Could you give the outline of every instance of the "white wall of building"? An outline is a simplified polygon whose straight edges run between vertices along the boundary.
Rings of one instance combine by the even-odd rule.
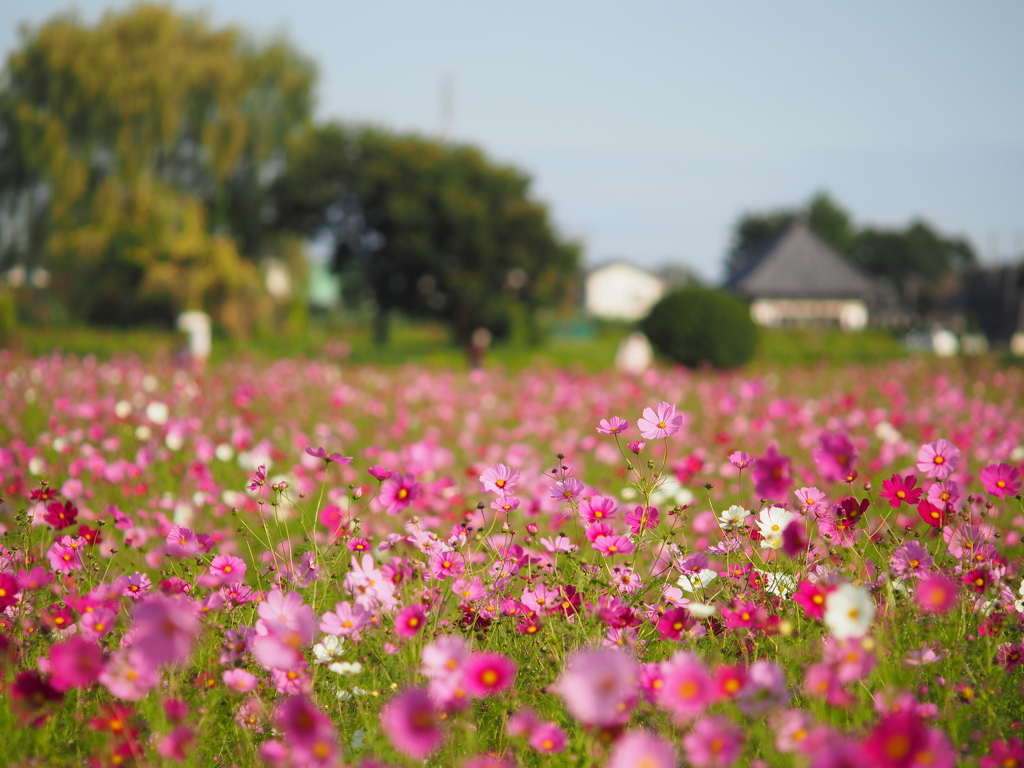
[[[666,286],[663,280],[649,273],[625,263],[614,263],[591,272],[587,277],[585,285],[585,308],[591,316],[611,320],[636,321],[646,316],[652,307],[666,292]]]

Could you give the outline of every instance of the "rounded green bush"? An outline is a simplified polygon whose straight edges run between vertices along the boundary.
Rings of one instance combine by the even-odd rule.
[[[657,351],[663,355],[692,368],[705,362],[717,368],[730,368],[745,364],[753,356],[757,340],[757,330],[745,304],[722,292],[703,288],[682,288],[665,295],[652,309],[650,313],[641,323],[641,328]]]

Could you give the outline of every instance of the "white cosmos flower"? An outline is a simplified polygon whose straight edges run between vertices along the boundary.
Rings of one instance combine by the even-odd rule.
[[[689,603],[685,606],[692,616],[698,619],[705,619],[715,614],[717,608],[715,604]]]
[[[362,665],[358,662],[336,662],[329,665],[328,669],[333,672],[340,675],[348,675],[359,674],[362,670]]]
[[[759,513],[757,522],[761,535],[766,539],[775,535],[781,536],[786,527],[795,519],[795,515],[782,507],[773,506],[765,509]]]
[[[683,590],[687,592],[695,592],[698,587],[704,587],[711,583],[718,575],[716,571],[709,569],[703,569],[695,575],[689,575],[685,574],[680,576],[676,583]]]
[[[861,637],[867,634],[875,614],[875,606],[868,590],[848,583],[841,585],[826,596],[823,620],[835,637],[840,639]]]
[[[718,520],[718,524],[723,531],[731,531],[740,527],[745,519],[752,514],[751,512],[738,505],[733,505],[720,514]]]
[[[788,574],[782,573],[772,573],[758,569],[757,572],[761,575],[766,590],[772,594],[785,598],[789,596],[795,589],[797,585],[796,580]]]
[[[323,664],[327,664],[333,661],[341,654],[343,645],[343,638],[332,635],[326,635],[320,642],[313,646],[313,651],[317,663]]]

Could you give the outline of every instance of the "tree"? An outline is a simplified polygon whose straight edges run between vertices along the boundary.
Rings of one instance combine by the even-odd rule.
[[[557,238],[544,205],[530,198],[530,179],[516,169],[492,164],[479,150],[466,146],[452,146],[413,135],[399,135],[369,128],[351,128],[334,124],[317,129],[294,143],[289,168],[275,189],[279,222],[310,238],[327,233],[333,242],[333,264],[343,275],[350,300],[356,288],[372,301],[375,311],[375,336],[381,344],[387,340],[388,318],[393,311],[440,318],[449,324],[457,341],[467,344],[476,328],[486,328],[498,338],[508,333],[517,306],[529,322],[537,309],[557,302],[578,268],[578,248]]]
[[[976,257],[972,247],[965,239],[943,237],[923,221],[914,221],[904,230],[868,228],[860,232],[850,255],[851,262],[868,272],[885,280],[893,289],[903,305],[912,311],[923,314],[934,308],[945,284],[950,280],[962,277],[976,264]]]
[[[108,14],[97,26],[89,28],[70,16],[56,18],[37,31],[26,33],[21,47],[9,57],[0,91],[0,219],[13,234],[0,242],[7,259],[52,266],[74,316],[91,321],[128,322],[191,308],[211,310],[236,332],[244,332],[260,280],[254,261],[280,247],[266,217],[267,189],[284,163],[284,140],[308,126],[313,68],[283,42],[257,47],[234,29],[211,30],[199,17],[178,15],[166,7],[141,5],[121,14]]]

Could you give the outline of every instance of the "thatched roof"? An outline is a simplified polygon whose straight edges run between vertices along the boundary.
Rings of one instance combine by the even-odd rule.
[[[827,299],[860,299],[870,302],[876,301],[883,292],[874,280],[850,264],[812,232],[804,222],[796,220],[780,236],[752,259],[748,265],[726,282],[729,289],[749,298]]]

